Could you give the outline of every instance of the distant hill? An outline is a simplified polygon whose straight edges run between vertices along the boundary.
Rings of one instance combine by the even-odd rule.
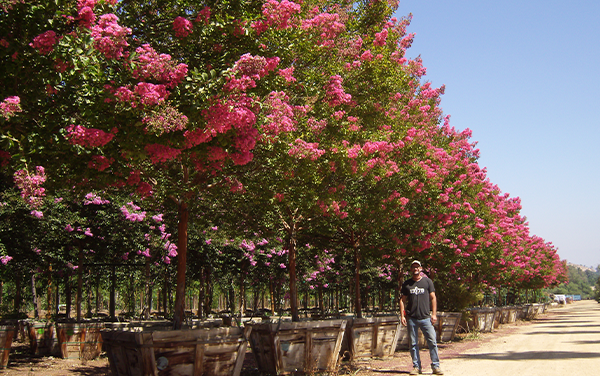
[[[595,268],[590,267],[582,265],[576,264],[569,262],[567,262],[567,264],[568,266],[572,266],[578,268],[583,271],[585,272],[586,271],[596,272],[597,269]]]

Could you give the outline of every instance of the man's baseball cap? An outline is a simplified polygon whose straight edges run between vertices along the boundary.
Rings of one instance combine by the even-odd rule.
[[[417,260],[415,260],[410,264],[412,265],[416,263],[417,264],[420,266],[421,266],[421,262]]]

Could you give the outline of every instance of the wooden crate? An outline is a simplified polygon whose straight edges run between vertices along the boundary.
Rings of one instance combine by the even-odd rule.
[[[347,320],[319,320],[317,321],[289,322],[274,322],[251,324],[252,330],[250,337],[250,342],[258,367],[263,374],[281,375],[298,372],[311,373],[324,371],[329,372],[336,372],[339,366],[341,346],[347,324]]]
[[[437,338],[437,342],[448,342],[452,341],[455,335],[461,320],[462,314],[461,312],[437,312],[438,321],[434,326],[436,330]]]
[[[245,328],[230,327],[224,328],[182,330],[126,331],[115,331],[105,330],[101,331],[103,343],[108,356],[112,374],[116,376],[160,376],[167,375],[190,376],[239,376],[247,347],[247,338],[253,328]]]
[[[97,358],[100,354],[102,350],[102,340],[100,332],[104,327],[104,323],[57,323],[57,329],[58,341],[60,348],[62,358],[73,358],[85,360],[89,360]]]
[[[495,327],[496,316],[500,315],[500,311],[495,308],[474,308],[467,310],[472,318],[472,322],[468,325],[470,330],[477,330],[481,332],[492,332]]]
[[[15,331],[15,326],[9,325],[0,325],[0,369],[6,368],[8,363],[10,351]]]
[[[36,355],[42,355],[61,356],[60,348],[58,341],[55,325],[53,322],[29,322],[27,323],[31,352]]]
[[[348,339],[348,348],[351,359],[367,357],[379,357],[392,356],[396,349],[402,325],[398,316],[389,316],[385,317],[361,318],[349,319],[346,331],[346,336]]]

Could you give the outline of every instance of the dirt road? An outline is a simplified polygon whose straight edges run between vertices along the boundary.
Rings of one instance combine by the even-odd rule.
[[[584,301],[571,304],[563,308],[556,308],[552,313],[534,321],[531,325],[522,326],[514,333],[496,338],[485,344],[443,361],[443,365],[446,375],[496,376],[505,375],[530,375],[561,376],[566,375],[593,376],[600,375],[600,304],[594,301]]]
[[[562,376],[566,375],[589,376],[600,376],[600,304],[594,301],[581,301],[562,307],[553,309],[536,320],[515,325],[506,325],[495,333],[483,334],[479,340],[440,345],[440,354],[442,368],[447,376],[500,376],[513,375],[542,376]],[[392,360],[371,362],[357,365],[362,369],[357,372],[357,376],[394,375],[408,374],[410,367],[410,356],[405,352],[396,354]],[[421,357],[424,367],[423,373],[432,375],[427,351],[423,351]]]

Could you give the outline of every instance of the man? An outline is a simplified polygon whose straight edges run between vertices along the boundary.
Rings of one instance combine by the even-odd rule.
[[[407,326],[410,342],[410,352],[413,364],[413,368],[409,375],[416,375],[422,373],[421,363],[418,344],[418,329],[420,328],[427,342],[430,354],[433,375],[444,375],[440,367],[436,337],[436,333],[433,324],[437,323],[437,304],[433,282],[421,273],[423,269],[420,262],[416,260],[411,263],[410,270],[411,277],[403,283],[401,290],[402,297],[400,301],[401,321],[404,326]]]

